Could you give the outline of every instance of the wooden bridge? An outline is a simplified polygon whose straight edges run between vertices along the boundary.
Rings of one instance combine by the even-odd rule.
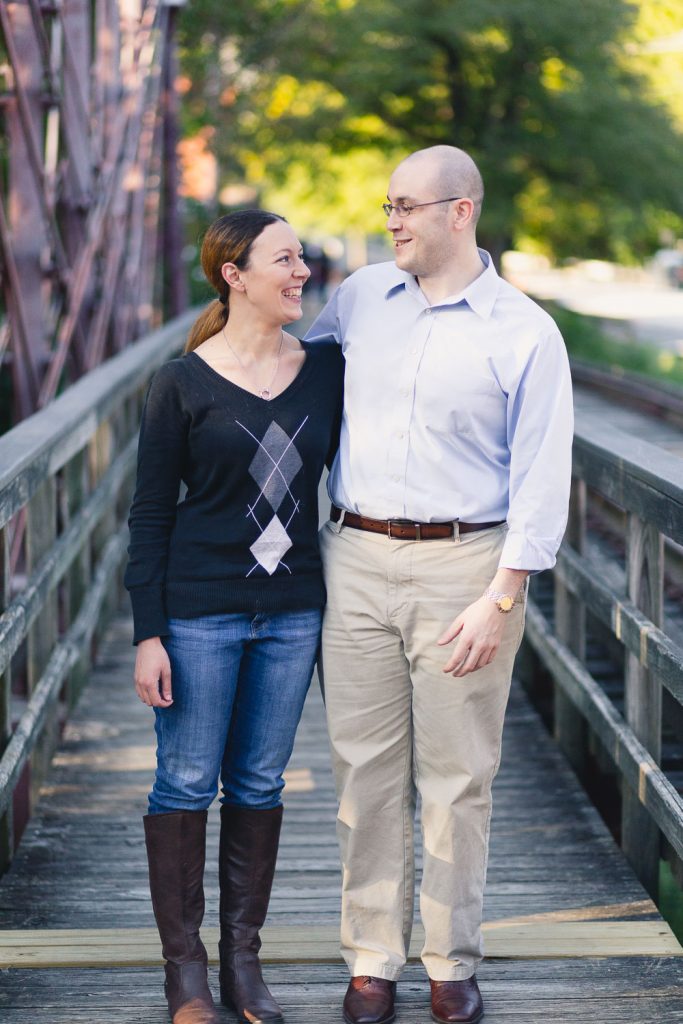
[[[0,118],[8,144],[0,177],[0,394],[13,398],[0,409],[0,431],[12,421],[24,421],[0,437],[0,872],[0,1019],[8,1024],[165,1022],[159,949],[150,908],[141,820],[155,760],[151,715],[132,693],[131,623],[122,610],[121,582],[141,404],[151,373],[180,349],[191,315],[177,318],[133,346],[128,343],[185,307],[175,161],[174,33],[179,0],[0,0]],[[535,577],[506,728],[502,768],[496,784],[485,928],[488,956],[479,974],[490,1022],[683,1023],[683,950],[656,907],[662,877],[683,887],[683,488],[681,430],[668,415],[681,397],[666,402],[668,420],[608,405],[593,391],[578,390],[571,520],[555,573]],[[314,683],[288,774],[285,825],[264,949],[269,978],[291,1024],[337,1021],[347,976],[338,954],[339,869],[334,831],[335,807],[321,703]],[[421,938],[416,924],[410,962],[398,990],[399,1024],[428,1020],[427,982],[417,958]],[[210,831],[205,935],[215,970],[217,822],[214,807]],[[609,830],[580,784],[584,782],[609,818]],[[649,410],[653,398],[640,386],[641,405]]]
[[[502,768],[497,780],[485,928],[488,955],[479,975],[490,1021],[596,1022],[627,1024],[683,1021],[683,950],[655,906],[661,871],[681,880],[683,805],[680,794],[683,743],[680,546],[683,542],[683,473],[676,429],[622,410],[618,427],[610,424],[601,398],[578,392],[571,525],[554,573],[536,577],[506,728]],[[4,744],[0,767],[3,860],[10,866],[0,881],[0,1018],[9,1023],[166,1021],[161,985],[160,952],[149,904],[141,820],[155,760],[150,712],[133,697],[131,623],[122,611],[120,585],[140,407],[148,381],[157,366],[179,350],[188,322],[187,316],[150,335],[82,378],[49,406],[0,437],[0,678],[0,731]],[[335,809],[321,704],[313,685],[288,776],[283,840],[265,942],[269,978],[291,1024],[338,1020],[346,978],[337,943],[340,880],[334,831]],[[428,1020],[427,983],[417,957],[420,935],[416,924],[411,961],[399,986],[398,1019],[404,1024]],[[210,823],[205,937],[215,963],[217,822]],[[589,784],[599,773],[621,820],[612,822],[621,850],[582,788],[569,762]],[[9,553],[19,517],[23,517],[21,574],[9,572]],[[552,736],[528,695],[552,727]]]

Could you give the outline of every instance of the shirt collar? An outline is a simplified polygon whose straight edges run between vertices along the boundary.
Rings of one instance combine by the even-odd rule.
[[[433,304],[432,308],[438,308],[460,304],[464,302],[482,319],[488,319],[491,315],[499,292],[500,280],[490,255],[486,250],[478,249],[484,268],[483,272],[469,285],[459,293],[447,297]],[[395,273],[385,294],[387,299],[400,288],[419,298],[424,306],[430,306],[414,276],[394,266]]]

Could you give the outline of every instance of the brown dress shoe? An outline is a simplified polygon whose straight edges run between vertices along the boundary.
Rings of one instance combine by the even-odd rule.
[[[482,1019],[483,1013],[483,1003],[476,979],[475,976],[463,981],[435,981],[430,979],[431,993],[431,1017],[439,1024],[474,1024]]]
[[[396,982],[369,976],[357,976],[351,978],[345,997],[343,1005],[343,1016],[347,1024],[389,1024],[395,1019],[394,1002],[396,987]]]

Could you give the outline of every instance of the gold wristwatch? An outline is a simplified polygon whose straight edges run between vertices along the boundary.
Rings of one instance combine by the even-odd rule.
[[[495,603],[501,613],[509,613],[515,605],[515,600],[513,596],[505,593],[498,592],[488,587],[484,596]]]

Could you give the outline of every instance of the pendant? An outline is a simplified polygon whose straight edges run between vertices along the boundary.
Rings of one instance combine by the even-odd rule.
[[[265,388],[260,391],[260,396],[263,400],[270,401],[272,396],[270,388]]]

